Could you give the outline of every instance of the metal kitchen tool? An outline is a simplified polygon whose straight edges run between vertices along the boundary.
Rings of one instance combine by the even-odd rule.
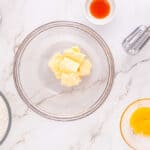
[[[134,55],[138,53],[143,48],[150,38],[150,26],[148,27],[144,25],[142,25],[138,27],[128,36],[126,37],[122,44],[122,45],[127,53],[131,55]]]

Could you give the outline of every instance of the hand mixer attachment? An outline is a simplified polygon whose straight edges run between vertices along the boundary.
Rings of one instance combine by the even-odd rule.
[[[149,27],[142,25],[138,27],[126,38],[125,39],[122,44],[123,47],[128,54],[133,55],[137,54],[145,45],[149,40],[150,38],[150,25]]]

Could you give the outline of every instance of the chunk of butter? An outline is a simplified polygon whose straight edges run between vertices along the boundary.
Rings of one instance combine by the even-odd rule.
[[[69,72],[67,73],[73,72],[77,72],[80,65],[79,63],[74,61],[75,60],[69,59],[71,58],[64,57],[64,58],[61,62],[59,67],[61,72]]]
[[[81,80],[77,73],[67,73],[69,74],[65,73],[62,73],[61,79],[61,83],[62,85],[70,87],[78,85],[81,81]]]
[[[80,63],[82,63],[85,57],[85,54],[81,53],[79,48],[77,47],[73,47],[73,48],[65,50],[64,52],[64,56],[65,56],[76,61]]]
[[[87,59],[86,58],[80,66],[79,73],[80,76],[86,76],[90,74],[91,68],[92,67],[91,62]]]
[[[61,78],[60,66],[60,62],[61,63],[63,59],[63,55],[59,53],[56,53],[56,55],[55,53],[49,62],[48,65],[51,69],[55,75],[56,78],[59,79]]]
[[[61,84],[64,86],[70,87],[77,86],[81,81],[82,77],[89,75],[91,71],[92,65],[89,59],[87,59],[85,54],[81,53],[79,47],[73,47],[71,48],[66,50],[65,49],[63,54],[59,53],[54,54],[50,60],[48,64],[49,68],[51,69],[54,74],[56,78],[61,80]]]
[[[63,56],[59,53],[55,53],[57,54],[54,54],[50,61],[49,60],[48,66],[54,71],[58,69],[59,67],[59,65],[63,59]]]

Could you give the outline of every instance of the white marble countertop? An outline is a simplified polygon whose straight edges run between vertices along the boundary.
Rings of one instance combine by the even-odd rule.
[[[125,144],[120,135],[119,126],[119,122],[121,114],[124,109],[129,103],[138,98],[145,97],[150,97],[150,51],[150,43],[146,45],[142,52],[135,56],[130,56],[125,53],[121,46],[121,43],[124,37],[130,33],[135,27],[142,24],[149,25],[150,23],[150,0],[116,0],[118,8],[116,17],[114,19],[110,24],[103,26],[97,26],[90,23],[85,19],[83,11],[84,7],[84,0],[6,0],[0,0],[0,13],[2,14],[3,20],[0,26],[0,89],[6,96],[11,106],[13,117],[13,121],[10,133],[3,145],[0,146],[0,150],[100,150],[98,149],[107,150],[129,150],[129,147]],[[114,59],[115,59],[116,73],[112,90],[105,103],[93,114],[81,120],[70,122],[59,122],[45,119],[30,110],[19,97],[15,88],[12,76],[12,71],[14,54],[19,44],[27,34],[37,27],[43,24],[55,20],[67,20],[76,21],[88,25],[97,31],[105,40],[111,49]]]

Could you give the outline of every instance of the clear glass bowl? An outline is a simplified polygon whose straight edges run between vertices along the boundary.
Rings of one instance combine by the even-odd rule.
[[[133,112],[140,107],[150,107],[150,98],[145,98],[143,99],[137,100],[132,103],[128,106],[127,107],[123,113],[121,117],[120,124],[120,129],[121,135],[123,139],[126,143],[127,145],[133,149],[138,150],[149,150],[150,148],[150,137],[146,137],[142,135],[138,135],[134,134],[134,133],[130,126],[130,118]]]
[[[0,121],[1,121],[5,122],[6,126],[3,128],[5,128],[4,131],[1,131],[0,140],[0,144],[1,146],[7,137],[11,127],[12,118],[11,114],[11,110],[7,100],[5,96],[0,92],[0,100],[3,101],[4,107],[3,105],[4,110],[1,110],[6,114],[8,115],[4,117],[3,116],[1,117],[2,114],[0,114],[1,120]],[[1,125],[0,129],[3,130],[1,124],[0,127]],[[5,112],[6,111],[8,112]]]
[[[66,22],[59,21],[57,22],[52,22],[44,25],[36,29],[31,33],[27,36],[20,46],[17,52],[15,57],[14,70],[14,78],[15,84],[19,94],[26,104],[34,111],[44,117],[51,119],[65,121],[79,119],[88,115],[95,111],[104,101],[107,97],[110,92],[112,86],[114,74],[114,65],[112,56],[108,47],[102,38],[94,31],[85,25],[73,22]],[[84,78],[80,85],[76,87],[72,88],[66,88],[60,85],[60,81],[58,81],[48,67],[48,62],[51,56],[56,52],[62,51],[73,46],[79,46],[84,53],[88,56],[92,63],[92,71],[90,76]]]

